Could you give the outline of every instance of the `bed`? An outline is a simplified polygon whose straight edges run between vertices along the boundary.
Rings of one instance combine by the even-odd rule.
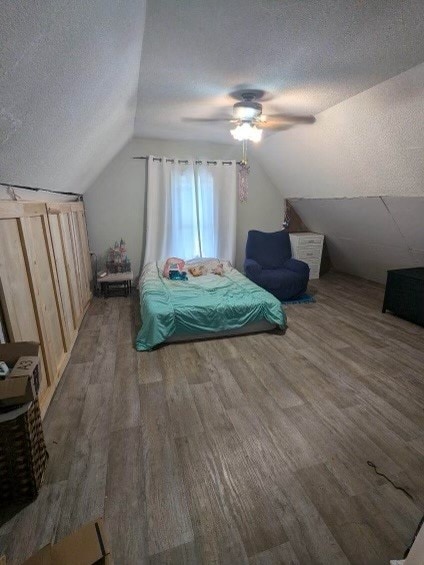
[[[188,274],[188,281],[174,281],[163,277],[163,263],[147,263],[140,279],[140,304],[142,325],[136,339],[136,350],[147,351],[163,343],[250,333],[278,328],[282,330],[286,329],[286,316],[281,304],[275,297],[252,282],[231,266],[228,262],[224,262],[224,271],[222,277],[208,272],[200,277],[194,277]]]

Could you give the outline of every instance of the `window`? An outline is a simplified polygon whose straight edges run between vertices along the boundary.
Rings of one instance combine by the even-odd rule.
[[[216,253],[216,233],[214,187],[214,179],[210,171],[204,169],[196,170],[194,176],[191,167],[184,170],[174,170],[171,180],[171,193],[172,197],[171,210],[172,217],[171,222],[171,244],[172,254],[186,259],[197,257],[213,257]]]
[[[214,178],[209,170],[201,169],[198,175],[198,186],[197,190],[198,210],[199,235],[202,257],[215,257],[217,254],[217,236],[218,224],[216,211],[217,205],[217,200],[215,196]]]
[[[144,263],[163,260],[171,256],[180,257],[186,260],[195,257],[214,257],[234,261],[236,234],[236,161],[194,161],[150,156],[148,161],[147,182],[147,218]]]

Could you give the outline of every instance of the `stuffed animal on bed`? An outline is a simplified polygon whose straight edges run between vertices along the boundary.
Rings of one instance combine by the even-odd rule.
[[[224,267],[222,263],[218,263],[218,265],[212,269],[212,273],[216,275],[222,276],[224,273]]]
[[[204,269],[203,265],[197,265],[192,267],[191,268],[190,266],[188,270],[191,275],[195,277],[196,277],[200,276],[204,274]]]

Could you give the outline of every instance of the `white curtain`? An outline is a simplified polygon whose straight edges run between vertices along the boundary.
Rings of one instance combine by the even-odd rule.
[[[216,257],[234,262],[236,237],[236,204],[237,200],[236,179],[236,161],[197,161],[160,158],[149,156],[147,176],[147,203],[146,240],[144,264],[152,261],[163,260],[171,256],[177,256],[187,260],[194,257]]]

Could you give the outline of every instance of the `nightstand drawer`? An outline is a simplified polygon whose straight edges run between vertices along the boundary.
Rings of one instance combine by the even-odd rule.
[[[307,260],[320,259],[321,255],[321,249],[320,247],[316,249],[304,248],[303,250],[302,248],[298,249],[296,254],[298,259],[305,260]]]
[[[315,238],[298,238],[297,243],[298,248],[302,248],[310,246],[315,247],[321,247],[323,242],[323,236]]]

